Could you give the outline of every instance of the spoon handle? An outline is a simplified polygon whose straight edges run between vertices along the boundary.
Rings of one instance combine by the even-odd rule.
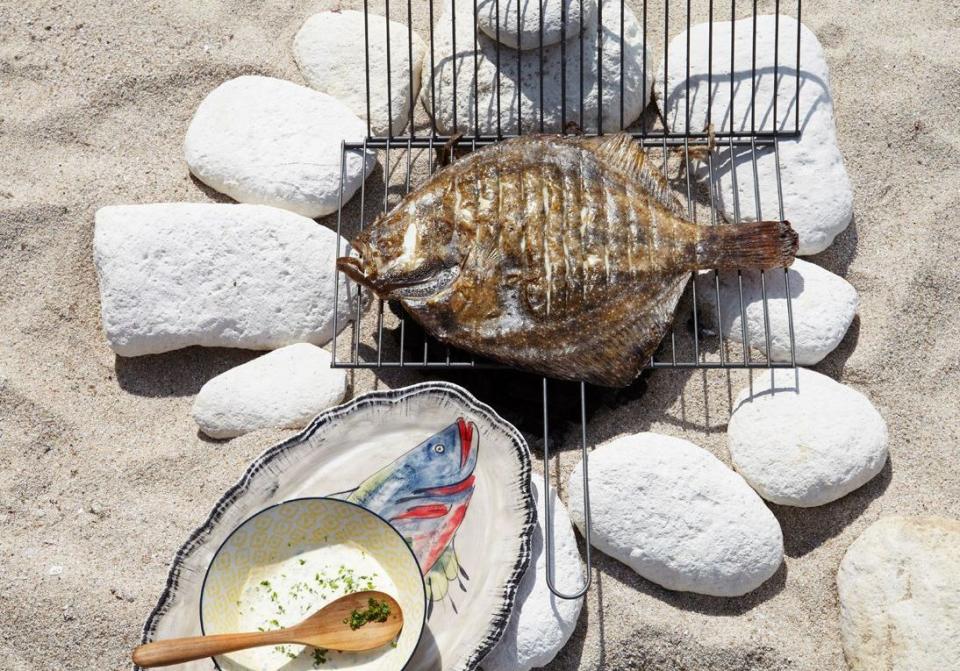
[[[151,642],[138,646],[133,652],[133,662],[137,665],[146,668],[176,664],[249,648],[290,642],[292,637],[290,629],[265,632],[235,633],[180,638]]]

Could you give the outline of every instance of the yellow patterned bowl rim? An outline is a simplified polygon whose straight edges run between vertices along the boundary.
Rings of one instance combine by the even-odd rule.
[[[416,619],[410,618],[404,612],[404,629],[411,626],[416,627],[415,638],[409,639],[413,642],[407,646],[406,655],[402,669],[406,671],[423,636],[426,626],[427,604],[427,595],[426,586],[416,556],[401,534],[385,519],[373,511],[350,501],[329,497],[297,497],[265,507],[247,518],[233,529],[220,545],[208,564],[201,587],[199,604],[201,633],[207,635],[207,625],[204,620],[204,603],[207,592],[207,586],[218,557],[226,550],[237,533],[260,516],[291,504],[313,503],[345,509],[349,509],[373,520],[388,533],[395,535],[405,549],[404,558],[409,557],[409,565],[419,578],[421,602],[420,607],[420,617]],[[212,658],[215,668],[223,670],[216,658]],[[370,550],[371,554],[376,554],[376,550]]]

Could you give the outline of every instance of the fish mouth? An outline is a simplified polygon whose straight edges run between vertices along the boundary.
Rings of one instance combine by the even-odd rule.
[[[416,276],[396,279],[383,278],[375,282],[377,293],[384,297],[402,299],[414,299],[430,297],[439,293],[451,284],[459,275],[460,270],[459,266],[448,266],[435,270],[428,268]]]
[[[476,425],[472,422],[467,423],[463,418],[458,418],[457,422],[461,445],[460,465],[462,471],[472,457],[473,462],[470,467],[471,474],[475,466],[479,437]]]
[[[354,281],[370,289],[379,297],[385,299],[413,299],[429,297],[441,292],[458,278],[460,271],[460,265],[441,266],[438,264],[425,266],[417,271],[405,273],[404,277],[391,277],[387,274],[381,274],[374,270],[368,274],[361,260],[353,256],[337,258],[336,267]]]
[[[374,289],[370,279],[366,275],[363,264],[360,259],[352,256],[340,257],[336,260],[336,268],[358,284]]]

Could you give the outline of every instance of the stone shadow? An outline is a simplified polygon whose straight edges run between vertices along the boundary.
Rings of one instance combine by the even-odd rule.
[[[642,577],[626,565],[593,548],[592,559],[594,569],[619,581],[635,590],[664,602],[676,608],[706,615],[723,616],[733,616],[743,614],[780,593],[785,587],[788,570],[785,562],[781,564],[775,573],[758,588],[742,596],[736,597],[718,597],[692,593],[668,590]]]
[[[149,397],[174,397],[194,395],[210,379],[228,370],[251,360],[265,352],[227,348],[207,348],[196,346],[165,353],[132,357],[115,356],[115,371],[117,382],[122,389],[135,395]]]
[[[821,506],[806,508],[768,504],[783,529],[785,554],[794,558],[801,557],[816,549],[828,540],[835,537],[860,516],[873,501],[882,495],[891,482],[893,469],[889,455],[888,459],[880,473],[871,480],[856,490],[838,500]]]
[[[820,266],[842,277],[846,277],[850,266],[856,257],[859,239],[856,214],[854,214],[846,229],[839,233],[827,249],[815,255],[804,257],[804,259]]]
[[[225,204],[237,204],[238,201],[235,200],[229,196],[214,189],[203,182],[190,172],[189,177],[192,184],[208,198],[216,203]]]
[[[856,349],[859,339],[861,322],[858,314],[853,320],[844,337],[837,347],[820,362],[814,365],[813,369],[835,380],[841,380],[847,361]]]

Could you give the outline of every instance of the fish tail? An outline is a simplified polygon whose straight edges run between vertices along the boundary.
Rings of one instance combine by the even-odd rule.
[[[788,221],[760,221],[729,225],[723,225],[701,228],[701,235],[696,247],[695,269],[739,270],[763,270],[791,265],[798,249],[798,237]]]

